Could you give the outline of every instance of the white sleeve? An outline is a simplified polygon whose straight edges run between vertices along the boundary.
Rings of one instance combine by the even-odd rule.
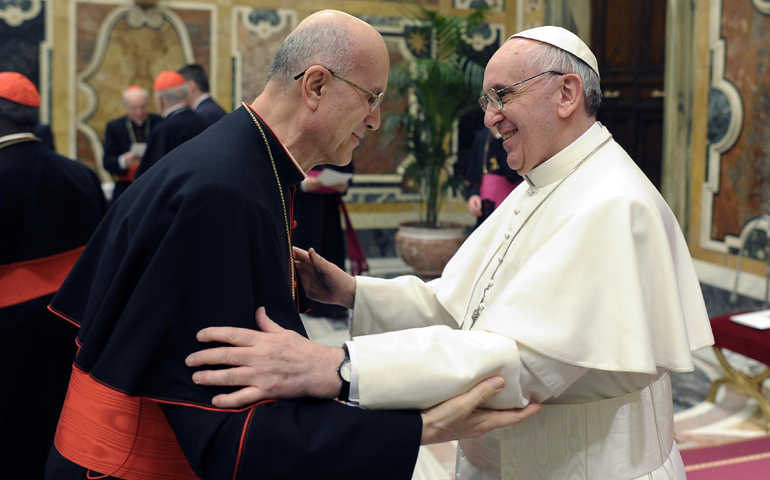
[[[405,408],[427,408],[468,390],[484,379],[498,375],[505,377],[506,385],[504,391],[491,399],[483,406],[496,409],[524,407],[529,403],[521,393],[520,382],[521,364],[516,343],[505,337],[483,331],[458,331],[445,326],[435,326],[353,338],[355,352],[350,359],[355,358],[354,377],[357,383],[353,397],[358,397],[361,406],[368,408],[390,409]]]
[[[366,335],[434,325],[446,325],[456,328],[458,324],[441,305],[436,298],[435,291],[440,279],[426,283],[414,276],[409,275],[392,279],[384,279],[361,276],[356,277],[356,291],[351,329],[351,336]]]
[[[485,408],[497,409],[522,408],[532,401],[540,402],[560,394],[586,372],[586,368],[569,365],[541,355],[504,336],[485,331],[461,331],[442,326],[436,326],[354,338],[348,345],[353,369],[350,396],[352,402],[366,408],[388,409],[405,408],[424,409],[467,391],[481,381],[492,376],[499,375],[505,379],[506,385],[504,390],[484,404]]]

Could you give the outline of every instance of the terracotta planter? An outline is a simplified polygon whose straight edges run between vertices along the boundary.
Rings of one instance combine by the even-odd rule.
[[[427,228],[420,226],[419,222],[409,222],[400,225],[395,235],[396,252],[405,263],[414,269],[417,274],[424,280],[429,280],[440,276],[445,266],[466,238],[466,227],[458,224],[443,224],[438,228]]]

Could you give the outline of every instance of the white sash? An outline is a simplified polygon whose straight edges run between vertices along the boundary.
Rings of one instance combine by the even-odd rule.
[[[674,443],[673,426],[673,408],[670,376],[666,373],[646,388],[623,396],[584,404],[545,405],[540,412],[520,424],[500,430],[501,466],[488,464],[490,457],[479,449],[479,439],[460,440],[460,446],[471,464],[489,474],[502,471],[502,480],[537,479],[560,480],[629,480],[645,475],[659,468],[668,459]]]

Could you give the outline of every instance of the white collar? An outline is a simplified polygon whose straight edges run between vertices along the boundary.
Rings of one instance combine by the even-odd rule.
[[[539,188],[558,181],[562,178],[578,163],[589,153],[609,137],[611,136],[608,130],[597,121],[577,139],[561,151],[543,163],[532,169],[524,178],[531,187]]]
[[[36,138],[36,137],[33,133],[23,132],[25,133],[20,133],[12,134],[0,137],[0,143],[4,143],[4,142],[18,139],[27,138]]]

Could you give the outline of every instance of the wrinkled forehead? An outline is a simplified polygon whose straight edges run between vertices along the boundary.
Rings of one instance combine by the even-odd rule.
[[[369,37],[367,42],[362,42],[356,46],[354,53],[354,75],[363,77],[357,80],[362,82],[364,87],[374,92],[386,90],[388,83],[388,77],[390,65],[389,54],[386,45],[377,32],[377,37],[373,38]]]
[[[486,67],[485,71],[483,87],[485,91],[491,88],[498,89],[503,88],[531,76],[530,69],[527,64],[527,58],[530,51],[536,42],[522,38],[514,38],[504,43],[495,53],[489,61]]]

